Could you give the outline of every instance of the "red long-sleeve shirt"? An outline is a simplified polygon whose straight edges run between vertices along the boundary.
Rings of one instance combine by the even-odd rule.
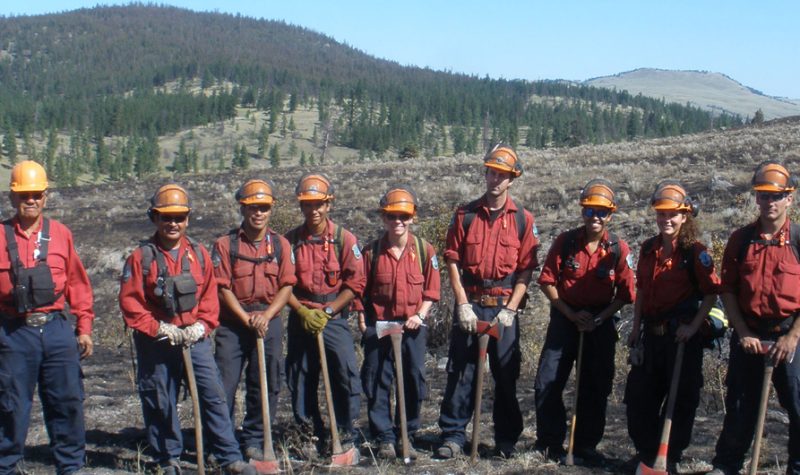
[[[56,295],[61,294],[53,304],[34,310],[46,313],[64,310],[65,303],[69,303],[70,311],[76,318],[76,335],[90,335],[94,318],[93,303],[93,294],[90,281],[75,248],[71,231],[64,225],[54,220],[50,220],[50,239],[46,261],[51,270]],[[0,313],[14,317],[24,317],[16,311],[13,292],[14,288],[11,275],[12,267],[8,251],[5,231],[0,230],[0,248],[6,251],[0,251]],[[43,220],[39,221],[38,227],[27,237],[22,230],[16,216],[9,221],[14,229],[20,259],[25,267],[33,267],[37,261],[34,257],[34,252],[38,257],[39,237]]]

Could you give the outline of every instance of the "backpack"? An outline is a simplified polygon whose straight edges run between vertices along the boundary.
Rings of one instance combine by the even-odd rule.
[[[476,215],[479,208],[480,198],[467,204],[464,208],[464,218],[462,222],[462,227],[464,234],[466,234]],[[526,222],[522,205],[513,198],[510,198],[519,211],[514,213],[513,212],[518,232],[518,238],[520,242],[522,242],[526,229]]]
[[[780,240],[774,238],[769,240],[759,239],[754,239],[756,230],[756,223],[751,223],[744,228],[741,244],[737,254],[737,262],[741,263],[745,256],[750,245],[754,244],[775,245],[781,245]],[[796,258],[800,263],[800,224],[796,223],[790,223],[790,245]]]
[[[244,260],[258,265],[264,262],[270,262],[275,259],[280,264],[282,261],[282,246],[280,238],[272,239],[269,232],[267,232],[267,238],[272,246],[272,251],[265,256],[257,257],[252,257],[244,256],[239,253],[239,241],[238,234],[239,228],[234,228],[228,232],[230,242],[229,249],[230,264],[232,268],[237,259]]]
[[[579,234],[584,228],[581,227],[568,231],[561,249],[560,257],[561,263],[559,269],[559,279],[568,265],[567,262],[571,260],[578,253],[577,245],[577,241]],[[611,255],[613,264],[610,270],[603,266],[599,266],[596,271],[599,277],[604,278],[617,267],[621,253],[618,237],[613,233],[609,232],[606,247],[607,252]]]
[[[428,245],[427,241],[417,235],[413,235],[417,251],[419,258],[417,259],[419,266],[420,273],[424,276],[424,266],[428,259],[427,246]],[[371,265],[370,282],[374,280],[378,260],[380,249],[380,239],[375,239],[368,247],[369,256]]]

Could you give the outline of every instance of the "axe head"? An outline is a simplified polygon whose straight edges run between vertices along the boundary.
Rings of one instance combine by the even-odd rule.
[[[668,475],[668,470],[660,470],[648,467],[645,463],[640,462],[636,470],[635,475]]]
[[[259,474],[277,474],[281,473],[281,467],[279,462],[275,460],[260,460],[250,459],[249,463],[254,466]]]
[[[483,321],[477,320],[477,335],[487,334],[495,339],[499,339],[500,337],[498,325],[494,325],[490,322]]]
[[[377,321],[375,325],[377,336],[380,339],[386,336],[394,334],[402,334],[404,330],[403,329],[403,323],[395,321]]]
[[[333,454],[331,458],[331,467],[341,467],[357,465],[360,459],[359,454],[355,447],[351,447],[351,448],[343,452]]]

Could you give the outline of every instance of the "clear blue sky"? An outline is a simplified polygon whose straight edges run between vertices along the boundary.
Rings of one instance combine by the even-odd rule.
[[[800,47],[800,1],[701,0],[629,1],[593,0],[578,1],[438,0],[250,0],[208,1],[162,0],[167,4],[203,11],[238,13],[250,17],[281,20],[323,33],[372,55],[405,64],[504,78],[581,80],[646,67],[722,72],[745,85],[771,95],[800,99],[800,63],[797,51]],[[1,15],[40,14],[94,6],[97,0],[26,0],[2,2]],[[105,4],[128,3],[106,0]]]

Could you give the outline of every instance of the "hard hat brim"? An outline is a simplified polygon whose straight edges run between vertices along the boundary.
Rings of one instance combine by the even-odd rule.
[[[405,213],[413,215],[415,212],[414,205],[411,203],[404,202],[402,203],[398,203],[390,204],[382,208],[381,207],[381,211],[387,213]]]
[[[764,183],[762,184],[758,184],[752,187],[755,191],[776,192],[786,192],[793,191],[793,189],[778,186],[774,184],[768,183]]]
[[[497,163],[489,162],[484,162],[484,166],[488,168],[492,168],[500,171],[508,173],[515,177],[521,175],[517,171],[511,168],[506,165],[502,165]]]
[[[186,206],[180,205],[170,205],[161,207],[153,208],[154,211],[160,214],[184,214],[190,212],[190,208]]]
[[[275,202],[271,196],[257,197],[254,196],[252,197],[245,198],[239,201],[239,203],[246,206],[247,205],[256,204],[271,205]]]
[[[34,192],[43,192],[47,190],[47,184],[43,185],[15,185],[10,187],[10,191],[15,193]]]

